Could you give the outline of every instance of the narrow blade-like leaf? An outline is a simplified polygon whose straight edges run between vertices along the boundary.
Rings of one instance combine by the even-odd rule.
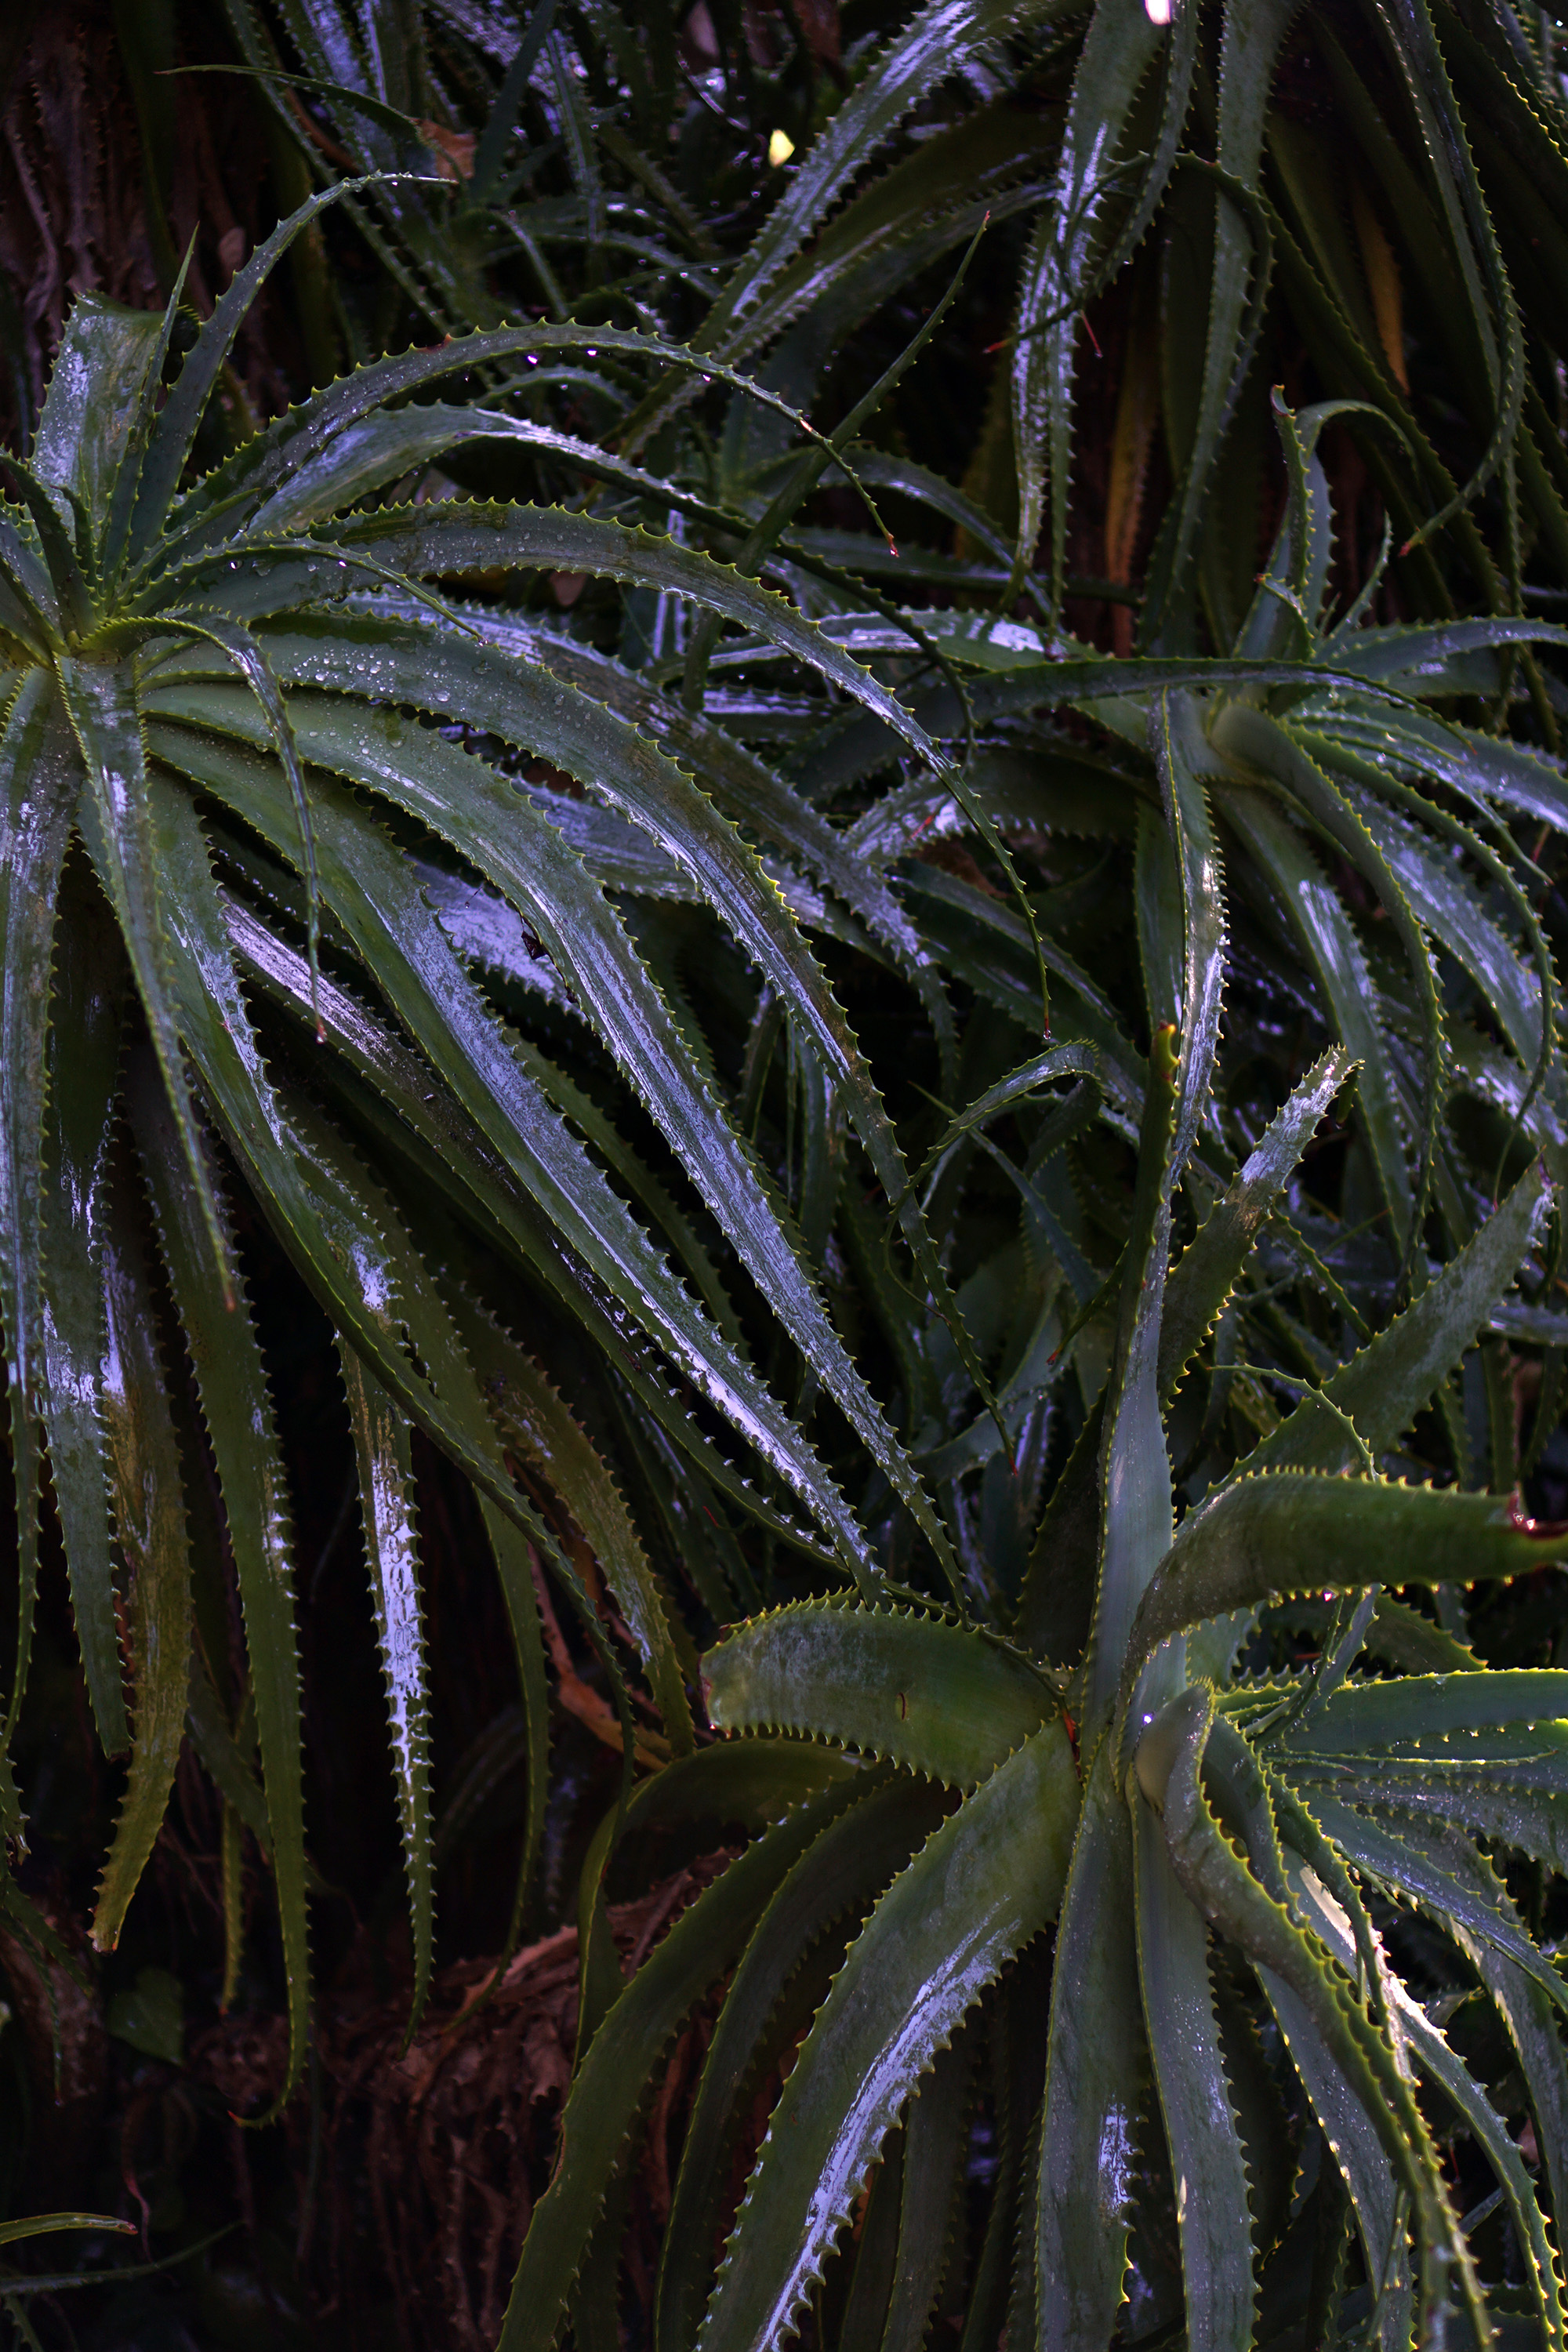
[[[785,2084],[750,2183],[698,2342],[701,2352],[747,2352],[786,2334],[849,2215],[868,2168],[921,2077],[1003,1965],[1056,1918],[1078,1811],[1078,1785],[1066,1735],[1058,1722],[1034,1734],[931,1839],[878,1904],[853,1948]]]

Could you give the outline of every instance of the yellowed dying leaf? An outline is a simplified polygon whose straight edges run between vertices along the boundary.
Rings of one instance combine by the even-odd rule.
[[[1409,391],[1404,352],[1402,289],[1393,247],[1360,178],[1352,179],[1352,215],[1382,348],[1391,372],[1402,390]]]

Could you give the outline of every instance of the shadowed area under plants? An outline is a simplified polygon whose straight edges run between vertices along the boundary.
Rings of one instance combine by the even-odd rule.
[[[9,1455],[0,1669],[0,2319],[26,2345],[648,2347],[654,2352],[1564,2346],[1568,1792],[1568,1302],[1562,1269],[1568,1094],[1561,1045],[1568,488],[1560,341],[1568,139],[1554,22],[1496,5],[268,5],[88,7],[8,26],[0,225],[12,423],[0,509],[0,1293]]]

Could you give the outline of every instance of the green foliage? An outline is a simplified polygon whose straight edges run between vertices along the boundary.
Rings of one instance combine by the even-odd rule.
[[[1568,1123],[1556,977],[1563,628],[1531,612],[1568,585],[1555,323],[1564,123],[1547,27],[1479,13],[1133,5],[856,9],[706,12],[412,10],[228,4],[291,206],[204,322],[78,298],[0,524],[0,1237],[18,1559],[0,1803],[19,1861],[40,1567],[58,1531],[96,1734],[126,1769],[91,1930],[110,1950],[132,1917],[189,1739],[223,1820],[226,2001],[241,1967],[244,1829],[271,1881],[289,2024],[281,2109],[308,2053],[313,1868],[299,1632],[305,1586],[264,1280],[296,1283],[336,1350],[408,1915],[410,2035],[437,1973],[445,1788],[430,1749],[443,1638],[424,1511],[435,1461],[487,1559],[515,1659],[526,1789],[502,1964],[542,1910],[552,1702],[617,1758],[618,1795],[577,1841],[578,2043],[555,2168],[536,2195],[501,2339],[508,2352],[614,2333],[626,2168],[661,2066],[696,2011],[710,2017],[652,2297],[658,2348],[922,2342],[937,2308],[966,2314],[965,2344],[1255,2343],[1484,2343],[1499,2315],[1562,2344],[1568,2106],[1559,2011],[1568,1682],[1542,1661],[1568,1539],[1521,1499],[1547,1494],[1568,1319],[1556,1303]],[[315,323],[314,390],[238,439],[216,406],[249,305],[281,264]],[[623,1979],[609,1902],[663,1841],[742,1831],[744,1848]],[[997,2158],[980,2235],[952,2222],[981,2114]],[[1089,312],[1116,360],[1085,399]],[[1510,1633],[1524,1592],[1549,1595],[1546,1635]],[[1354,506],[1369,477],[1389,526],[1379,552]],[[1514,1375],[1547,1350],[1527,1437]]]

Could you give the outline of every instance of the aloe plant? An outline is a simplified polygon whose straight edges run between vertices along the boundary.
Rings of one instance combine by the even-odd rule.
[[[678,1750],[691,1739],[668,1605],[595,1451],[530,1360],[495,1323],[426,1215],[461,1213],[587,1332],[680,1455],[731,1489],[738,1475],[661,1384],[672,1369],[767,1465],[780,1500],[746,1499],[777,1532],[825,1546],[869,1584],[866,1543],[804,1433],[757,1376],[700,1238],[567,1073],[500,1019],[466,962],[474,954],[558,1003],[604,1042],[792,1339],[938,1546],[946,1542],[910,1464],[840,1343],[758,1163],[704,1075],[625,923],[543,800],[395,704],[467,721],[605,790],[786,991],[890,1195],[908,1194],[901,1156],[844,1018],[776,886],[728,816],[641,728],[634,692],[611,708],[597,674],[563,677],[419,586],[420,575],[591,560],[691,589],[767,630],[923,744],[893,697],[786,605],[713,562],[595,517],[528,507],[352,508],[430,453],[479,431],[538,441],[541,430],[504,414],[388,403],[460,371],[583,342],[581,331],[513,328],[388,363],[328,389],[189,490],[179,486],[196,429],[247,301],[321,198],[288,222],[236,281],[159,404],[173,321],[84,299],[73,314],[5,541],[7,650],[5,1323],[23,1555],[12,1727],[25,1687],[35,1588],[39,1422],[47,1434],[88,1685],[106,1746],[125,1748],[110,1537],[132,1572],[136,1732],[127,1798],[100,1890],[94,1934],[112,1944],[164,1810],[185,1721],[193,1572],[142,1239],[110,1159],[126,1108],[222,1489],[244,1604],[269,1843],[294,1989],[295,2064],[306,1997],[303,1855],[287,1499],[225,1191],[243,1180],[340,1331],[388,1690],[422,1984],[430,1958],[429,1811],[407,1430],[422,1427],[469,1476],[487,1510],[534,1720],[535,1843],[543,1781],[542,1659],[523,1546],[542,1545],[599,1639],[586,1590],[509,1469],[508,1444],[558,1489],[612,1578]],[[912,936],[886,889],[857,876],[825,826],[775,791],[774,825],[912,965]],[[314,1034],[327,1097],[276,1075],[241,978]],[[601,1164],[648,1205],[701,1297],[681,1282]],[[374,1175],[340,1125],[349,1101],[382,1129]],[[247,1780],[200,1696],[226,1798]],[[939,1292],[945,1283],[912,1202],[904,1221]],[[129,992],[144,1029],[127,1060],[119,1035]],[[387,830],[395,814],[414,828],[425,865]],[[62,985],[48,986],[58,924]]]
[[[1520,614],[1521,568],[1558,564],[1545,394],[1496,259],[1551,215],[1556,116],[1533,32],[1408,12],[1363,50],[1282,15],[927,8],[890,40],[850,46],[841,99],[826,77],[747,79],[721,9],[720,68],[752,135],[788,99],[798,158],[773,202],[710,228],[629,141],[615,104],[647,42],[638,138],[663,136],[676,72],[656,16],[535,13],[487,57],[471,182],[406,170],[444,112],[402,11],[364,47],[336,9],[230,10],[260,89],[295,91],[367,174],[328,183],[255,255],[176,366],[181,288],[162,318],[82,297],[0,511],[0,1288],[20,1534],[4,1827],[15,1847],[40,1512],[63,1537],[80,1663],[105,1750],[128,1760],[93,1932],[105,1947],[128,1917],[187,1740],[221,1802],[226,1994],[245,1931],[241,1829],[264,1858],[279,1913],[296,2081],[310,2008],[309,1851],[289,1467],[277,1436],[277,1372],[246,1293],[257,1219],[326,1313],[347,1403],[414,1950],[413,2021],[437,1958],[425,1564],[416,1435],[473,1496],[514,1639],[527,1810],[507,1945],[537,1916],[553,1704],[620,1748],[620,1795],[581,1876],[577,2079],[522,2257],[506,2341],[614,2326],[627,2149],[670,2037],[731,1972],[686,2137],[657,2294],[666,2350],[819,2335],[918,2342],[942,2294],[965,2297],[966,2343],[1080,2343],[1178,2315],[1152,2248],[1174,2232],[1190,2342],[1242,2345],[1309,2322],[1389,2344],[1480,2331],[1521,2293],[1560,2336],[1560,1676],[1485,1671],[1486,1586],[1563,1549],[1511,1506],[1555,1426],[1568,1322],[1554,1304],[1568,1125],[1543,897],[1566,803],[1552,748],[1561,631]],[[333,204],[356,205],[400,302],[446,335],[314,390],[204,475],[199,435],[247,303]],[[1129,256],[1102,581],[1069,571],[1078,314]],[[738,1826],[750,1842],[622,1986],[605,1905],[643,1830]],[[964,488],[899,446],[932,352],[972,327],[982,282],[1017,307]],[[1343,148],[1371,159],[1426,276],[1403,282],[1373,196],[1356,263],[1311,194]],[[1329,490],[1337,436],[1355,436],[1415,548],[1360,564]],[[969,249],[830,435],[835,349]],[[1149,548],[1137,657],[1093,592],[1125,594],[1146,496],[1158,366],[1174,488]],[[805,2036],[737,2217],[718,2196],[757,2087]],[[997,2169],[980,2242],[949,2261],[979,2101]],[[690,250],[617,250],[605,199],[634,181]],[[1457,2202],[1440,2141],[1496,2173],[1513,2239]],[[1261,362],[1301,334],[1330,399],[1275,397]],[[1476,361],[1439,457],[1415,384]],[[1289,110],[1303,55],[1343,100],[1332,131]],[[1510,1347],[1546,1350],[1534,1420],[1519,1427]],[[534,214],[506,181],[548,128]],[[1461,134],[1484,110],[1534,174]],[[1258,528],[1274,467],[1282,514],[1258,580]],[[1514,2147],[1529,2106],[1543,2195]]]
[[[1507,1293],[1552,1199],[1535,1167],[1413,1303],[1174,1517],[1169,1406],[1205,1336],[1248,1278],[1257,1242],[1348,1071],[1336,1049],[1299,1087],[1169,1265],[1184,1120],[1201,1054],[1169,1026],[1158,1033],[1142,1118],[1137,1218],[1115,1284],[1119,1318],[1109,1382],[1060,1479],[1016,1612],[997,1617],[843,1597],[786,1602],[732,1628],[702,1662],[706,1708],[727,1738],[655,1776],[604,1830],[584,1872],[584,2034],[554,2174],[531,2224],[501,2343],[548,2347],[566,2309],[614,2296],[616,2246],[595,2231],[605,2192],[670,2036],[697,2000],[729,1974],[695,2098],[659,2271],[656,2342],[711,2347],[784,2343],[801,2326],[871,2175],[849,2302],[869,2339],[921,2340],[942,2287],[977,2074],[994,2065],[996,2200],[969,2288],[965,2342],[1110,2343],[1128,2314],[1130,2231],[1167,2198],[1179,2240],[1187,2342],[1245,2347],[1306,2322],[1322,2342],[1487,2342],[1499,2310],[1470,2237],[1498,2199],[1463,2213],[1435,2134],[1467,2133],[1498,2182],[1542,2341],[1564,2328],[1553,2221],[1565,2172],[1562,1977],[1516,1900],[1518,1856],[1562,1866],[1563,1675],[1485,1670],[1462,1638],[1394,1593],[1474,1586],[1563,1558],[1568,1538],[1500,1496],[1403,1483],[1377,1467]],[[622,1990],[592,1974],[612,1837],[697,1813],[741,1819],[762,1832]],[[735,2215],[722,2188],[750,2089],[806,2027]],[[1087,1543],[1099,1566],[1084,1654],[1057,1666],[1040,1635]],[[1505,2095],[1472,2057],[1475,2003],[1493,2003],[1518,2072]],[[1321,1652],[1288,1668],[1266,1633],[1304,1598],[1320,1610]],[[1043,2074],[1025,2062],[1040,1973],[1013,1967],[1055,1927]],[[1519,2107],[1532,2115],[1546,2200],[1515,2145]],[[1349,2243],[1365,2284],[1347,2290]],[[1259,2335],[1259,2282],[1275,2329]]]
[[[1190,2343],[1248,2345],[1299,2321],[1385,2343],[1483,2340],[1512,2289],[1483,2275],[1416,2082],[1495,2173],[1533,2314],[1550,2342],[1563,2326],[1552,2216],[1563,2168],[1558,1972],[1519,1909],[1517,1854],[1556,1868],[1560,1677],[1486,1671],[1462,1634],[1392,1595],[1513,1578],[1568,1548],[1510,1499],[1518,1438],[1498,1414],[1489,1495],[1390,1475],[1418,1415],[1433,1404],[1463,1485],[1475,1475],[1450,1375],[1489,1326],[1556,1335],[1542,1265],[1561,1135],[1552,966],[1492,809],[1539,779],[1547,824],[1552,763],[1431,716],[1410,687],[1452,694],[1468,646],[1505,647],[1517,624],[1385,630],[1324,614],[1327,488],[1315,449],[1325,415],[1279,408],[1291,488],[1276,547],[1228,657],[1105,663],[1062,641],[1040,666],[1022,631],[967,630],[1015,691],[1099,724],[1101,794],[1124,789],[1151,1055],[1134,1063],[1049,931],[1054,1036],[933,1134],[924,1173],[937,1233],[962,1240],[957,1202],[983,1151],[1016,1188],[1045,1307],[1011,1321],[992,1416],[965,1387],[922,1386],[923,1455],[945,1491],[967,1588],[947,1610],[908,1591],[794,1601],[751,1617],[705,1656],[702,1692],[714,1726],[745,1735],[669,1767],[605,1825],[581,1882],[584,2037],[554,2176],[530,2224],[503,2343],[547,2346],[569,2311],[579,2332],[616,2301],[615,2179],[668,2038],[731,1969],[694,2106],[659,2275],[656,2339],[671,2347],[781,2343],[822,2312],[821,2284],[875,2167],[842,2325],[919,2341],[947,2270],[946,2223],[989,2044],[1004,2165],[966,2307],[970,2341],[1110,2342],[1148,2275],[1129,2241],[1174,2221]],[[1243,1150],[1223,1108],[1222,1012],[1247,1001],[1231,970],[1230,898],[1263,918],[1276,974],[1288,958],[1342,1039]],[[603,1887],[616,1838],[700,1811],[762,1831],[623,1992],[604,1971]],[[1346,1291],[1285,1207],[1319,1122],[1352,1086],[1377,1238]],[[1105,1353],[1076,1367],[1082,1414],[1027,1554],[980,1541],[960,1481],[988,1462],[1015,1486],[1041,1402],[1071,1404],[1070,1350],[1100,1324]],[[1024,1025],[1031,980],[1026,926],[972,882],[927,871],[915,894],[966,913],[950,960]],[[1403,1953],[1402,1906],[1450,1938],[1442,1988],[1491,1999],[1522,2077],[1505,2092],[1431,2021],[1432,1945]],[[1097,1096],[1102,1120],[1138,1123],[1132,1213],[1110,1265],[1079,1254],[1098,1174],[1081,1141]],[[1447,1114],[1508,1034],[1515,1055],[1489,1140],[1516,1178],[1498,1208]],[[721,2190],[747,2100],[804,2031],[737,2214]],[[1309,842],[1361,875],[1393,935],[1373,986],[1359,928]],[[1017,2062],[1038,1979],[1008,1969],[1056,1927],[1042,2084]],[[1066,816],[1084,744],[1036,735],[1037,806]],[[1234,1383],[1272,1381],[1301,1396],[1293,1412],[1226,1423]],[[1275,1219],[1300,1306],[1281,1318],[1256,1249]],[[1293,1665],[1280,1637],[1303,1601],[1318,1611],[1321,1656]],[[1552,2195],[1540,2199],[1510,2126],[1528,2105]],[[965,823],[958,797],[901,788],[893,805]],[[966,946],[977,936],[1013,939],[1012,989]],[[1355,1345],[1402,1285],[1416,1295],[1392,1324]],[[1021,1115],[1022,1164],[989,1134]],[[1212,1366],[1205,1408],[1186,1378],[1205,1348]],[[1014,768],[1005,808],[1016,824],[1031,788]],[[961,1310],[985,1299],[985,1265],[957,1294]],[[1456,814],[1455,786],[1489,829],[1485,839]],[[1505,951],[1480,946],[1507,901]]]

